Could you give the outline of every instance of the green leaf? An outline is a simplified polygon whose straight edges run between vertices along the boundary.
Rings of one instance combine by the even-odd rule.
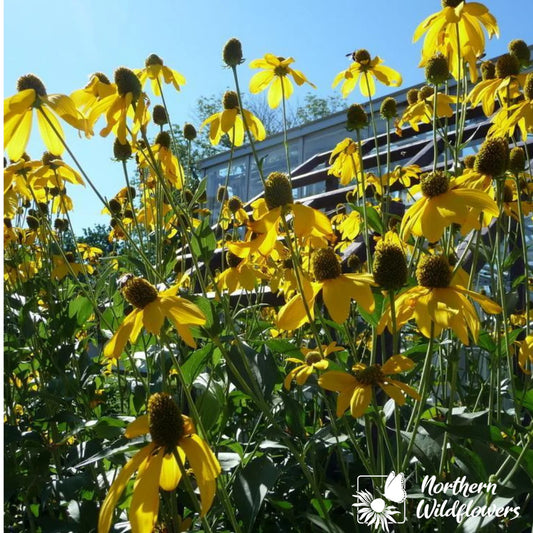
[[[204,427],[207,431],[216,424],[226,400],[223,386],[205,373],[199,375],[192,385],[198,391],[195,402]]]
[[[191,385],[201,372],[205,369],[206,363],[211,357],[215,348],[212,343],[208,343],[200,349],[194,351],[181,366],[182,374],[187,385]]]
[[[146,443],[143,438],[139,438],[134,440],[128,440],[127,443],[120,446],[114,447],[112,446],[106,447],[101,451],[93,455],[81,462],[72,467],[78,469],[85,466],[92,464],[103,459],[108,458],[121,453],[134,452],[139,450],[139,444],[145,445]]]
[[[285,339],[270,339],[265,343],[268,348],[274,353],[280,354],[286,356],[294,356],[291,354],[297,354],[301,355],[299,347],[295,346],[295,344]]]
[[[191,236],[191,252],[197,257],[202,259],[205,263],[209,262],[216,247],[216,238],[214,233],[210,226],[209,218],[207,217],[202,220],[200,225],[196,228]]]
[[[83,296],[79,296],[75,299],[69,303],[68,313],[70,318],[76,317],[77,323],[79,325],[83,325],[89,318],[93,312],[93,308],[91,303],[89,299]]]
[[[528,390],[516,390],[516,394],[515,398],[517,403],[521,405],[527,409],[533,414],[533,389]]]
[[[265,398],[270,397],[276,383],[281,382],[281,376],[278,368],[271,354],[264,351],[258,352],[248,345],[241,343],[240,345],[244,353],[243,355],[237,345],[233,344],[227,356],[240,375],[241,379],[234,373],[233,369],[228,366],[228,376],[231,381],[237,388],[243,392],[241,381],[244,380],[254,390],[250,380],[255,378]]]
[[[108,417],[103,417],[99,419],[87,422],[86,427],[92,429],[97,437],[100,438],[114,439],[120,437],[123,432],[122,430],[126,425],[124,420],[118,418]]]
[[[311,498],[311,503],[320,516],[322,518],[326,518],[326,513],[328,513],[332,506],[332,501],[328,499],[323,499],[322,501],[326,509],[324,510],[321,508],[319,500],[315,498],[313,498],[312,500]]]
[[[193,199],[191,203],[194,203],[198,201],[198,200],[206,190],[207,184],[207,178],[203,178],[199,183],[194,192]]]
[[[462,445],[452,441],[452,448],[455,456],[456,464],[467,476],[470,482],[486,482],[489,476],[483,462],[478,455]]]
[[[329,522],[318,516],[310,513],[305,513],[305,517],[311,522],[322,530],[328,533],[344,533],[344,531],[330,520]]]
[[[300,402],[296,401],[289,395],[285,393],[281,393],[281,397],[283,401],[285,409],[285,420],[289,429],[292,434],[302,438],[306,436],[305,423],[305,412]]]
[[[267,456],[262,456],[251,460],[236,478],[233,493],[234,498],[239,514],[243,521],[245,530],[250,533],[253,529],[253,526],[265,497],[270,489],[274,486],[281,472]]]

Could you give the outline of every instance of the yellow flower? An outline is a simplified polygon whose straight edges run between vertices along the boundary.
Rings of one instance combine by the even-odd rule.
[[[407,122],[415,131],[419,131],[419,123],[431,124],[433,117],[433,111],[434,93],[433,88],[426,86],[421,89],[418,93],[418,101],[408,105],[397,125],[397,128],[401,128]],[[437,103],[436,116],[439,118],[449,118],[453,116],[454,112],[451,106],[456,103],[456,97],[437,92]]]
[[[431,324],[434,323],[434,337],[438,336],[443,329],[451,328],[464,345],[469,345],[469,332],[476,343],[478,337],[480,324],[476,311],[469,298],[479,303],[486,313],[497,314],[501,312],[501,307],[488,298],[454,283],[457,278],[452,278],[452,271],[447,259],[443,256],[429,255],[421,260],[417,269],[418,286],[409,289],[398,296],[395,301],[397,327],[399,328],[409,320],[414,318],[421,333],[428,338],[431,336]],[[391,331],[392,325],[392,319],[389,305],[383,315],[378,326],[378,333],[382,333],[386,325]]]
[[[320,377],[318,382],[321,387],[327,390],[338,392],[336,416],[340,417],[349,407],[352,417],[357,418],[363,416],[372,399],[373,387],[379,387],[399,405],[405,405],[405,393],[416,400],[420,400],[420,396],[417,391],[408,385],[389,376],[412,369],[414,365],[413,360],[401,355],[393,355],[382,366],[378,364],[369,366],[359,363],[352,368],[354,375],[340,371],[328,371]]]
[[[180,91],[180,85],[185,85],[186,81],[183,75],[163,64],[163,60],[156,54],[151,54],[146,60],[144,69],[134,71],[139,78],[142,88],[148,78],[151,80],[151,85],[154,95],[159,96],[161,95],[160,85],[163,80],[166,84],[172,83],[174,87],[177,91]]]
[[[85,243],[77,243],[77,250],[81,255],[83,259],[88,261],[93,262],[97,261],[104,253],[100,248],[91,246]]]
[[[339,142],[333,150],[330,157],[329,162],[331,166],[327,173],[340,178],[340,184],[346,186],[361,172],[361,163],[357,145],[351,138],[345,138],[343,141]]]
[[[104,98],[116,94],[117,89],[116,85],[111,83],[105,74],[98,72],[92,75],[89,82],[84,88],[74,91],[70,96],[73,101],[80,111],[88,117],[96,104]],[[89,129],[92,130],[94,122],[89,124]]]
[[[376,89],[374,78],[385,85],[397,87],[401,85],[402,79],[400,73],[389,67],[382,65],[383,60],[377,56],[372,59],[368,51],[364,49],[360,49],[352,54],[353,63],[345,70],[340,72],[334,79],[332,86],[334,88],[342,81],[341,91],[344,98],[354,90],[355,86],[359,83],[361,93],[365,96],[370,97],[374,95]]]
[[[182,166],[177,157],[172,153],[171,146],[171,138],[168,132],[162,131],[156,136],[155,143],[151,148],[151,152],[158,163],[162,174],[177,190],[182,190],[184,185],[184,171]],[[148,156],[146,152],[139,152],[139,161],[141,167],[149,167],[151,175],[157,179],[158,174],[153,168],[152,159]]]
[[[295,60],[291,57],[287,58],[281,57],[277,57],[272,54],[266,53],[263,59],[258,59],[251,61],[250,68],[261,68],[266,70],[257,73],[251,78],[249,87],[252,94],[256,94],[264,90],[270,85],[268,96],[268,103],[271,108],[277,108],[283,99],[287,100],[293,94],[293,86],[289,78],[289,74],[298,86],[308,83],[311,87],[316,88],[314,84],[308,81],[302,72],[289,67]]]
[[[230,226],[230,221],[234,227],[242,226],[250,221],[248,215],[244,209],[241,199],[237,196],[233,196],[225,201],[222,208],[220,223],[220,226],[225,230]]]
[[[520,66],[518,59],[510,54],[505,54],[497,60],[495,71],[496,77],[482,80],[475,85],[469,94],[466,101],[471,103],[474,108],[481,103],[484,114],[488,117],[493,113],[497,97],[504,105],[504,109],[508,107],[510,103],[520,96],[519,85],[524,85],[526,74],[519,74]]]
[[[520,347],[519,350],[518,361],[521,368],[524,373],[528,374],[532,373],[528,369],[528,363],[531,367],[533,364],[533,335],[529,335],[523,340],[518,343]]]
[[[335,352],[344,350],[342,346],[337,346],[335,341],[326,346],[322,345],[322,351],[324,358],[316,348],[312,349],[303,346],[300,350],[304,358],[305,363],[300,359],[289,357],[285,360],[299,365],[290,371],[284,379],[284,387],[288,390],[290,390],[291,383],[294,379],[298,385],[303,385],[307,380],[314,370],[325,370],[329,366],[329,362],[325,357]]]
[[[300,204],[294,202],[291,185],[288,176],[279,172],[273,172],[268,177],[265,183],[265,196],[254,203],[254,215],[255,221],[249,224],[249,230],[246,241],[228,243],[228,249],[239,257],[244,258],[253,253],[258,253],[265,257],[269,255],[275,247],[283,214],[287,215],[291,212],[293,216],[293,226],[295,235],[302,238],[315,237],[321,239],[333,240],[334,236],[330,221],[325,214],[308,206]]]
[[[51,276],[59,281],[72,272],[77,276],[81,273],[87,272],[88,274],[92,274],[94,270],[91,265],[85,265],[75,262],[74,255],[70,252],[65,253],[66,260],[61,256],[53,256],[53,260],[54,268],[52,269]]]
[[[72,126],[87,133],[87,126],[86,121],[73,102],[68,96],[58,94],[48,95],[44,85],[40,79],[31,73],[18,79],[17,86],[18,93],[4,100],[4,148],[12,161],[18,161],[22,156],[28,143],[32,127],[33,111],[36,110],[40,134],[43,141],[49,151],[55,155],[61,155],[64,150],[63,142],[64,136],[62,128],[55,114]]]
[[[123,292],[126,299],[135,308],[125,319],[110,341],[104,346],[104,353],[106,357],[117,358],[121,355],[128,340],[135,342],[143,326],[150,333],[158,335],[166,316],[171,321],[186,344],[192,347],[196,347],[190,328],[196,326],[205,324],[206,318],[200,309],[193,303],[175,295],[178,289],[177,285],[159,293],[155,287],[142,278],[135,277],[131,274],[127,274],[119,280],[123,287]]]
[[[218,145],[223,134],[227,134],[231,143],[235,146],[240,146],[243,144],[245,131],[243,119],[243,115],[250,132],[256,140],[261,141],[266,137],[266,131],[261,121],[247,110],[239,108],[237,92],[232,91],[228,91],[224,94],[223,101],[224,111],[212,115],[205,120],[201,125],[201,129],[206,125],[210,124],[209,138],[212,145]]]
[[[475,2],[469,2],[457,0],[443,0],[443,8],[440,12],[432,14],[419,24],[414,33],[413,42],[417,41],[426,32],[422,50],[422,56],[419,66],[425,66],[429,59],[439,52],[448,60],[451,74],[457,79],[463,72],[463,60],[469,67],[471,81],[475,82],[478,76],[476,63],[477,59],[483,55],[485,50],[485,39],[483,27],[487,32],[490,39],[494,35],[499,36],[499,30],[496,19],[483,4]],[[458,55],[461,59],[459,63]]]
[[[394,170],[389,173],[385,174],[383,181],[391,186],[395,183],[398,182],[406,188],[408,188],[412,185],[413,181],[418,182],[422,170],[419,165],[413,164],[414,165],[400,166],[401,165],[396,166]],[[378,192],[382,193],[378,189]]]
[[[315,251],[312,260],[312,269],[316,282],[304,281],[304,294],[296,294],[280,309],[277,322],[277,328],[285,330],[293,330],[298,328],[309,321],[305,306],[304,299],[312,319],[314,315],[314,303],[321,290],[324,303],[332,319],[339,324],[345,323],[349,315],[351,299],[355,300],[360,306],[370,313],[374,310],[375,303],[370,286],[375,285],[372,274],[341,274],[341,266],[336,255],[332,248],[322,248]]]
[[[489,135],[502,136],[513,136],[516,126],[518,126],[522,134],[523,141],[526,142],[528,134],[533,134],[533,73],[529,73],[526,78],[524,93],[524,100],[516,104],[509,107],[502,107],[493,119],[493,125],[489,131]]]
[[[252,291],[255,287],[258,278],[266,278],[263,274],[250,265],[244,260],[236,256],[232,252],[227,252],[227,259],[228,267],[216,277],[215,281],[219,290],[227,289],[231,293],[243,287],[246,291]]]
[[[93,125],[104,112],[107,124],[101,131],[100,135],[105,137],[113,130],[121,145],[125,145],[127,141],[126,137],[128,128],[127,123],[128,116],[132,115],[133,119],[132,134],[135,135],[141,127],[147,124],[150,119],[140,81],[134,73],[129,69],[124,67],[119,67],[115,72],[116,93],[113,93],[103,98],[94,105],[88,118],[89,124]]]
[[[343,240],[353,241],[360,232],[361,224],[361,216],[357,211],[353,211],[338,225],[338,229],[341,234]]]
[[[412,189],[413,194],[421,191],[423,196],[408,209],[402,220],[400,231],[400,237],[407,242],[411,234],[418,236],[423,236],[430,242],[436,242],[442,237],[445,228],[453,223],[464,224],[474,212],[473,218],[482,212],[493,217],[498,216],[498,209],[496,204],[487,194],[482,191],[457,186],[455,182],[442,172],[436,171],[421,177],[421,183]]]
[[[197,435],[191,419],[182,414],[170,395],[162,392],[151,395],[148,405],[148,414],[141,416],[127,426],[125,436],[130,439],[150,433],[152,441],[137,452],[125,465],[112,484],[100,510],[98,525],[98,533],[108,533],[112,523],[113,511],[131,476],[137,471],[137,475],[129,510],[129,519],[133,533],[144,533],[153,531],[159,513],[159,488],[165,491],[174,491],[181,479],[187,460],[193,472],[200,491],[201,503],[201,516],[204,516],[211,506],[216,492],[216,479],[222,471],[218,461],[206,442]]]
[[[65,181],[75,184],[80,184],[85,186],[84,182],[80,174],[63,161],[60,156],[57,156],[48,152],[45,152],[42,157],[42,166],[33,172],[32,177],[42,180],[43,186],[52,187],[63,187]]]

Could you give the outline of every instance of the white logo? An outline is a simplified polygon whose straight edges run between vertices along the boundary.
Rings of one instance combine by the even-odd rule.
[[[381,530],[389,532],[389,526],[393,524],[400,524],[405,523],[406,519],[405,506],[406,495],[405,486],[405,477],[403,473],[396,474],[393,470],[388,476],[381,475],[367,476],[358,476],[357,481],[357,491],[355,496],[358,502],[352,505],[357,508],[357,523],[369,526],[376,531]],[[384,478],[386,478],[383,490],[379,490]],[[371,484],[372,492],[365,487]],[[397,504],[392,506],[391,502]],[[376,497],[376,493],[381,495]]]

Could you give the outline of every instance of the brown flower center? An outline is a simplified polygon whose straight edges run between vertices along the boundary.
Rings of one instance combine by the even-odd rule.
[[[507,141],[503,138],[495,137],[484,141],[476,157],[476,161],[474,165],[474,170],[482,174],[497,177],[501,175],[505,172],[508,163],[509,153],[509,147]]]
[[[377,385],[383,382],[385,378],[380,365],[376,364],[360,370],[356,370],[354,373],[355,378],[360,384],[365,385]]]
[[[366,127],[368,123],[368,118],[367,114],[364,109],[360,104],[352,104],[347,111],[347,122],[346,127],[348,131],[359,130]]]
[[[378,241],[374,254],[373,272],[374,280],[382,287],[388,290],[397,290],[405,284],[408,276],[406,259],[402,249],[398,245],[382,241]]]
[[[117,91],[120,96],[124,96],[129,93],[132,93],[134,103],[140,98],[142,87],[140,81],[133,71],[125,67],[120,67],[115,70],[114,77],[117,87]]]
[[[163,65],[163,61],[159,56],[155,54],[151,54],[146,58],[145,62],[145,66],[147,67],[155,65]]]
[[[109,79],[104,73],[100,72],[97,72],[92,74],[91,78],[96,77],[102,83],[108,85],[112,84],[111,83]]]
[[[226,254],[226,260],[230,268],[235,268],[242,262],[242,258],[241,258],[229,251]]]
[[[454,8],[458,6],[464,0],[442,0],[441,3],[441,4],[443,8],[450,7]]]
[[[309,352],[308,352],[305,357],[305,361],[308,366],[312,366],[313,364],[317,363],[323,359],[320,353],[320,352],[314,350]]]
[[[239,39],[235,38],[230,38],[223,48],[223,59],[226,64],[231,67],[236,66],[240,64],[244,61],[243,56],[242,45]]]
[[[519,60],[515,55],[509,54],[504,54],[497,59],[496,66],[496,76],[499,78],[505,78],[505,77],[518,75],[520,71],[520,64]]]
[[[449,286],[452,276],[452,272],[448,260],[445,256],[437,255],[427,255],[421,259],[416,272],[417,281],[419,285],[429,288],[444,288]]]
[[[167,150],[170,148],[171,140],[169,133],[165,131],[163,131],[158,134],[155,140],[155,143],[167,149]]]
[[[228,207],[230,211],[234,214],[238,212],[242,207],[243,205],[241,199],[237,196],[232,196],[228,201]]]
[[[123,289],[124,296],[128,302],[138,309],[143,309],[148,305],[156,300],[158,296],[158,292],[156,288],[143,278],[135,277],[128,280]]]
[[[267,206],[270,210],[293,203],[292,187],[288,177],[286,174],[279,172],[272,172],[268,177],[265,183],[265,191],[264,195]]]
[[[444,173],[440,171],[436,171],[434,172],[430,172],[421,176],[420,184],[422,193],[427,197],[430,198],[443,194],[447,192],[449,188],[449,180],[448,176]]]
[[[324,281],[330,279],[334,279],[340,276],[342,272],[340,263],[339,262],[337,256],[332,248],[320,248],[314,252],[312,259],[312,267],[313,273],[317,281]]]
[[[61,160],[62,158],[47,151],[43,153],[42,157],[42,161],[43,165],[46,165],[51,167],[51,169],[57,169],[58,167],[59,166],[54,163],[55,160]]]
[[[151,396],[148,403],[149,429],[153,442],[158,446],[162,447],[169,453],[176,447],[184,435],[184,421],[180,409],[170,395],[165,393],[156,393]]]
[[[223,107],[228,110],[231,109],[237,109],[239,106],[237,93],[233,91],[226,91],[223,98]]]
[[[34,89],[38,97],[46,97],[47,93],[44,85],[38,77],[33,74],[27,74],[19,78],[17,82],[17,90],[20,92],[29,89]]]
[[[353,60],[363,65],[367,64],[371,59],[370,53],[365,49],[358,49],[352,56]]]

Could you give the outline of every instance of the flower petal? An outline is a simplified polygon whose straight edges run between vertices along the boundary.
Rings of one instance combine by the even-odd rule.
[[[161,448],[156,455],[152,455],[148,457],[146,465],[139,469],[129,511],[129,518],[132,530],[132,533],[144,533],[153,531],[155,525],[158,517],[159,505],[159,482],[164,450]]]
[[[130,478],[139,467],[143,461],[145,461],[154,448],[154,444],[149,444],[140,450],[128,461],[112,484],[100,509],[98,524],[98,533],[108,533],[111,526],[113,511]]]
[[[159,485],[164,491],[172,491],[177,487],[180,481],[182,473],[180,468],[173,453],[164,455],[162,462]],[[185,453],[177,446],[177,452],[179,453],[182,464],[184,464],[185,458]]]
[[[184,450],[195,476],[200,491],[201,501],[201,516],[204,516],[211,506],[216,492],[216,478],[220,474],[221,469],[217,459],[207,444],[196,434],[192,434],[191,436],[180,440],[179,445]]]
[[[140,416],[135,420],[128,425],[125,432],[124,436],[129,439],[131,439],[149,433],[149,420],[148,413]]]

